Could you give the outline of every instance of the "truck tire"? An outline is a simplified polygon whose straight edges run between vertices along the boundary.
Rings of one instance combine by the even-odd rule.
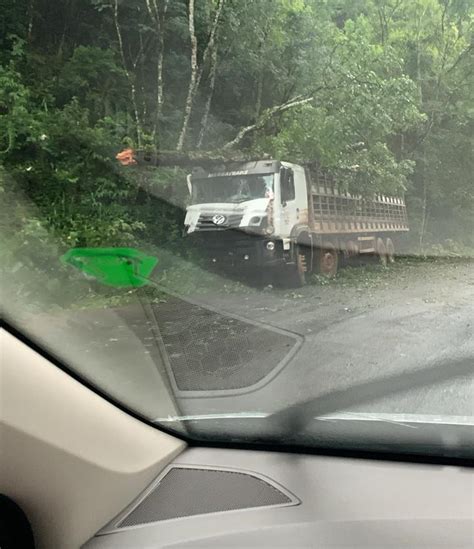
[[[328,242],[323,242],[322,246],[318,253],[317,260],[317,267],[318,273],[328,278],[334,277],[337,273],[338,267],[338,263],[339,255],[336,248],[332,243]]]
[[[376,243],[376,253],[378,257],[378,259],[381,265],[385,267],[387,266],[387,249],[385,244],[382,238],[377,238]]]
[[[296,245],[294,262],[284,265],[277,276],[278,285],[289,288],[296,288],[304,286],[309,282],[309,276],[312,270],[310,264],[310,251],[305,245]]]
[[[386,254],[388,263],[393,264],[395,261],[395,247],[393,242],[391,238],[387,238],[386,243]]]
[[[296,262],[298,282],[298,286],[303,286],[307,284],[309,275],[311,270],[310,259],[310,255],[309,251],[306,247],[302,246],[297,246],[296,255]]]

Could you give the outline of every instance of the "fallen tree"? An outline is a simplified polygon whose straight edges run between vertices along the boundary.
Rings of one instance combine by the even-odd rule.
[[[130,148],[119,153],[116,157],[123,165],[135,164],[168,167],[188,167],[199,166],[204,168],[230,162],[247,162],[267,157],[263,155],[251,155],[241,150],[236,149],[248,135],[263,128],[272,118],[289,110],[309,103],[314,100],[314,96],[307,97],[297,96],[286,102],[271,108],[264,112],[256,123],[241,128],[234,139],[224,144],[221,149],[206,151],[201,150],[193,151],[186,151],[179,148],[175,150],[134,150]]]
[[[242,151],[223,150],[207,151],[159,151],[126,149],[116,155],[117,160],[123,165],[155,166],[162,167],[181,167],[185,168],[194,167],[200,167],[204,168],[232,162],[248,162],[268,157],[265,155],[250,155]]]

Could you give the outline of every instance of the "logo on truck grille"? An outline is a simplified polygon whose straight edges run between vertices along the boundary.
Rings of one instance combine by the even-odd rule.
[[[216,225],[223,225],[226,221],[227,220],[226,216],[225,216],[221,214],[217,214],[212,217],[212,222]]]

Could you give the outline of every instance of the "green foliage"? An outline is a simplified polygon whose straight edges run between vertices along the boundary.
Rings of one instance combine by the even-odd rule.
[[[115,53],[111,50],[90,46],[78,46],[74,51],[71,58],[64,64],[58,78],[57,93],[58,101],[65,104],[75,98],[92,113],[96,120],[106,116],[113,116],[114,106],[121,104],[121,108],[126,108],[126,97],[127,91],[124,70],[117,65]]]
[[[407,176],[412,172],[410,161],[405,158],[397,159],[395,152],[388,147],[390,137],[419,126],[426,118],[419,110],[418,92],[414,82],[402,72],[403,61],[392,48],[370,43],[370,22],[364,17],[360,17],[355,21],[348,21],[342,30],[332,27],[330,39],[334,45],[334,51],[325,75],[325,84],[314,93],[314,100],[300,109],[286,113],[282,128],[275,137],[261,137],[261,148],[281,157],[305,159],[317,158],[324,167],[341,168],[346,174],[345,181],[339,182],[351,190],[366,193],[376,192],[399,193],[407,188]]]

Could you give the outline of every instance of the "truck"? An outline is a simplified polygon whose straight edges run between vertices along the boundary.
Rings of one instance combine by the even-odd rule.
[[[375,256],[384,266],[394,261],[397,238],[409,230],[406,207],[403,197],[378,195],[369,198],[341,190],[335,176],[319,169],[313,170],[294,163],[266,159],[232,164],[206,170],[197,167],[187,178],[190,202],[186,209],[184,232],[187,238],[211,263],[225,267],[243,267],[255,269],[296,286],[305,285],[313,273],[333,278],[341,265],[358,256],[368,255]]]

